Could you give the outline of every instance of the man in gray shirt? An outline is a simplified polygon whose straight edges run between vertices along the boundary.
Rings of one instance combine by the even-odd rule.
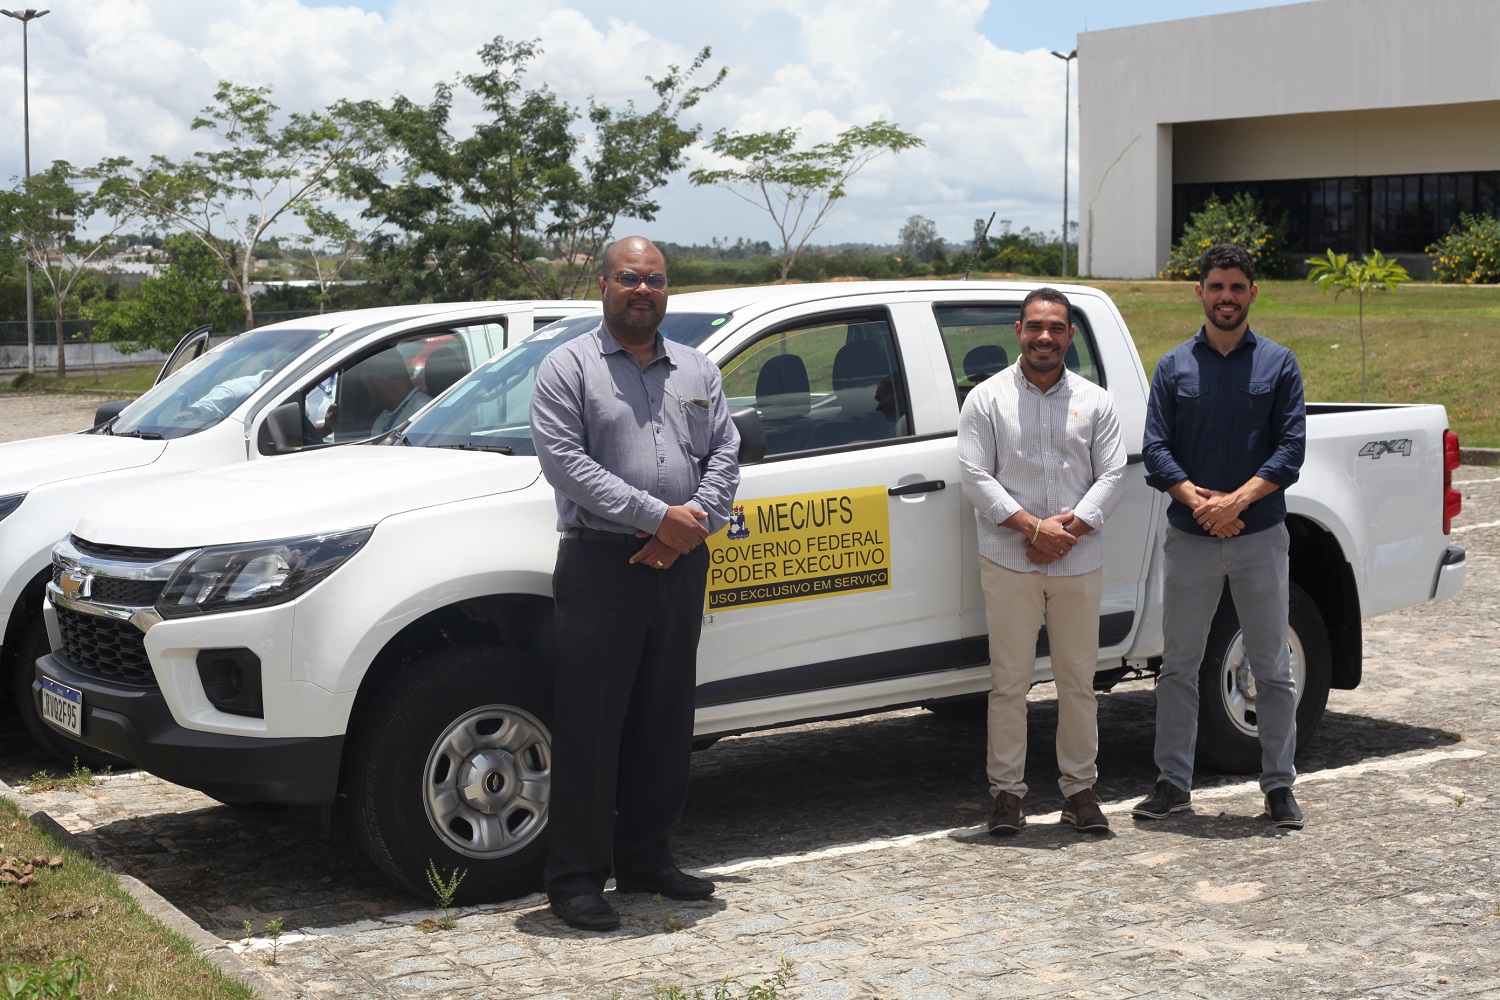
[[[615,242],[603,254],[601,326],[550,353],[539,368],[531,408],[532,431],[543,475],[554,488],[562,539],[553,578],[557,643],[549,829],[552,851],[543,876],[552,911],[572,927],[604,931],[619,926],[619,915],[601,893],[612,869],[619,892],[646,892],[676,899],[703,899],[714,892],[714,883],[680,871],[666,842],[686,803],[696,680],[696,651],[702,622],[708,558],[704,538],[726,525],[739,479],[737,431],[730,420],[718,370],[706,356],[659,334],[667,300],[664,257],[650,241],[635,236]]]
[[[1098,740],[1093,675],[1097,665],[1103,553],[1098,530],[1120,502],[1126,458],[1115,405],[1104,389],[1066,369],[1064,362],[1075,333],[1069,300],[1057,289],[1042,287],[1026,296],[1016,328],[1021,360],[971,390],[961,412],[958,442],[962,488],[975,509],[991,660],[992,688],[989,698],[987,769],[994,806],[987,825],[992,834],[1014,834],[1025,824],[1026,695],[1033,679],[1038,631],[1045,618],[1058,703],[1057,755],[1063,799],[1062,820],[1091,833],[1109,830],[1095,791]]]

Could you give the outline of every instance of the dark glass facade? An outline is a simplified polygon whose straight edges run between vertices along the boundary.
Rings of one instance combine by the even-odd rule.
[[[1199,210],[1212,193],[1225,201],[1240,191],[1249,191],[1273,217],[1286,213],[1288,254],[1320,254],[1328,249],[1361,254],[1376,249],[1386,253],[1420,253],[1459,222],[1460,214],[1500,215],[1500,170],[1491,171],[1243,182],[1188,183],[1173,185],[1173,243],[1179,239],[1191,214]]]

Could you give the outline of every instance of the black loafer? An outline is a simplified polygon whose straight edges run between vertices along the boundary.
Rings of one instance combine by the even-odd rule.
[[[1287,829],[1302,829],[1304,825],[1304,816],[1294,797],[1290,787],[1272,789],[1265,797],[1265,813],[1276,827]]]
[[[716,888],[713,882],[687,874],[675,866],[670,866],[657,872],[648,874],[616,874],[616,890],[623,893],[645,893],[658,894],[666,898],[689,901],[705,899],[712,895]]]
[[[549,899],[549,910],[572,928],[589,931],[604,931],[618,928],[621,922],[620,915],[598,892],[561,899]]]

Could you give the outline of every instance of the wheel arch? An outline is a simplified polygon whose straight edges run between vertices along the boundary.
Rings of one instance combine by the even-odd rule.
[[[11,609],[0,650],[0,678],[9,678],[12,670],[23,669],[24,665],[14,662],[21,637],[33,619],[41,614],[41,605],[51,570],[50,565],[38,573],[23,586],[15,604]]]
[[[1290,538],[1289,577],[1312,598],[1325,624],[1331,651],[1331,687],[1338,689],[1355,689],[1362,679],[1362,625],[1358,587],[1353,568],[1334,534],[1306,517],[1291,515],[1286,522]]]
[[[492,645],[524,652],[549,665],[554,661],[555,633],[552,597],[523,593],[472,597],[432,610],[404,627],[386,643],[372,661],[360,683],[350,714],[347,733],[352,737],[373,704],[387,688],[396,683],[420,657],[436,649],[475,645]],[[346,756],[339,786],[345,788],[349,762]],[[353,746],[353,739],[346,740],[346,748]]]

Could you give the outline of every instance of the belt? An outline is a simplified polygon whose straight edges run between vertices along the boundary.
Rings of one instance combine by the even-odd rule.
[[[638,544],[644,541],[635,537],[634,533],[624,533],[581,527],[570,527],[563,530],[562,538],[566,540],[578,540],[618,544]]]

